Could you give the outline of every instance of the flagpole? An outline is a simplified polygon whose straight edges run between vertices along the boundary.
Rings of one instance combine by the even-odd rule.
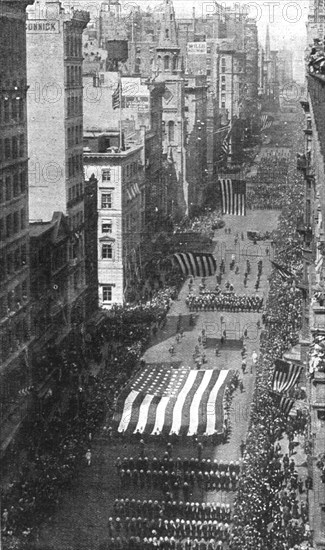
[[[119,99],[119,135],[120,149],[122,152],[123,148],[123,144],[122,125],[122,92],[121,73],[119,67],[118,68],[118,79]]]

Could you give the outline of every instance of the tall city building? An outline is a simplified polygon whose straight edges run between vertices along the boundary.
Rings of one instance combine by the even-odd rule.
[[[304,150],[297,160],[297,168],[303,171],[305,181],[304,200],[304,213],[298,221],[297,230],[303,238],[303,274],[301,285],[303,292],[301,343],[301,360],[306,369],[306,381],[307,403],[309,415],[306,438],[308,453],[308,476],[311,481],[308,496],[311,539],[310,543],[315,550],[325,549],[325,474],[322,465],[325,446],[325,371],[324,362],[325,316],[324,294],[325,288],[325,241],[324,234],[325,200],[324,186],[325,170],[325,80],[323,74],[315,72],[312,55],[307,59],[310,64],[307,68],[307,95],[301,103],[305,113],[304,142]],[[324,56],[324,47],[322,43],[324,36],[324,2],[315,0],[312,4],[307,27],[307,34],[310,45],[317,46],[320,54]]]
[[[50,0],[42,4],[36,4],[28,10],[27,33],[27,70],[29,86],[28,101],[29,122],[28,126],[29,152],[29,220],[34,223],[46,223],[52,220],[54,212],[60,212],[67,217],[70,233],[68,248],[69,269],[67,299],[65,306],[68,327],[80,326],[84,319],[85,289],[84,230],[84,186],[82,145],[83,133],[82,34],[89,20],[89,14],[83,10],[64,10],[58,0]]]
[[[13,434],[20,422],[25,402],[18,392],[30,384],[27,347],[30,338],[29,285],[29,244],[28,221],[28,166],[26,100],[27,87],[26,70],[26,7],[30,1],[14,1],[1,2],[0,21],[0,41],[1,47],[0,70],[0,125],[1,129],[0,142],[0,412],[1,434],[1,456],[6,449]],[[15,416],[14,409],[18,411]]]

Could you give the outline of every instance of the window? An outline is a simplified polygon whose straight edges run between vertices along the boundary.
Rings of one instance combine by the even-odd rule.
[[[103,302],[111,302],[112,300],[112,285],[104,285],[103,288]]]
[[[26,173],[27,172],[23,171],[20,174],[20,192],[23,193],[26,191]]]
[[[12,194],[11,178],[12,177],[8,176],[5,181],[6,181],[6,186],[5,184],[6,192],[6,201],[7,201],[11,200]]]
[[[12,158],[15,159],[18,157],[18,141],[17,137],[14,136],[12,139]]]
[[[19,212],[17,211],[15,211],[13,215],[13,233],[16,234],[19,230]]]
[[[102,223],[102,233],[112,233],[112,221],[109,220]]]
[[[25,139],[24,135],[20,135],[19,140],[19,156],[22,157],[24,156],[25,152]]]
[[[12,119],[16,121],[17,120],[18,110],[18,103],[16,98],[13,98],[11,105],[12,107]]]
[[[135,73],[140,73],[141,58],[140,60],[140,58],[136,58],[135,63]]]
[[[17,172],[16,174],[13,175],[13,196],[16,197],[20,194],[19,176]]]
[[[165,38],[169,38],[169,29],[165,29]]]
[[[26,212],[24,207],[20,212],[20,222],[21,230],[25,229],[26,227]]]
[[[5,160],[10,159],[11,155],[11,149],[10,140],[9,138],[5,138]]]
[[[10,238],[12,231],[12,218],[11,214],[10,214],[6,216],[6,234],[7,238]]]
[[[225,82],[226,81],[226,77],[224,76],[222,76],[221,79],[222,82]]]
[[[102,171],[102,181],[110,181],[111,179],[111,171],[108,169]]]
[[[174,141],[175,129],[175,125],[174,121],[169,121],[168,124],[168,140],[170,141]]]
[[[221,86],[221,90],[224,91],[226,90],[226,84],[222,84]]]
[[[112,193],[102,193],[101,198],[101,208],[104,209],[111,209],[112,207]]]
[[[18,103],[19,121],[23,121],[24,117],[24,102],[22,98],[21,97],[18,101],[17,99]]]
[[[10,107],[9,100],[6,96],[5,98],[4,105],[4,123],[9,122],[10,116]]]
[[[165,70],[169,70],[169,56],[165,56],[164,59],[164,68]]]
[[[113,255],[113,251],[112,244],[103,244],[102,247],[102,259],[112,259]]]

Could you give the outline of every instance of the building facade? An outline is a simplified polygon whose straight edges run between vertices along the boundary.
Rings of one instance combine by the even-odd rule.
[[[304,214],[298,225],[297,229],[304,239],[303,255],[304,265],[302,286],[303,292],[303,322],[301,338],[302,360],[306,368],[307,382],[307,400],[309,412],[309,420],[307,441],[308,457],[308,473],[311,481],[309,495],[309,521],[312,537],[312,545],[315,550],[325,550],[325,469],[324,465],[325,457],[325,363],[323,359],[325,336],[325,306],[324,301],[325,279],[325,237],[324,230],[325,208],[325,189],[324,185],[325,169],[325,110],[325,78],[321,75],[311,71],[308,65],[307,74],[307,96],[301,103],[305,114],[304,147],[297,160],[297,167],[303,171],[305,182],[304,205]],[[307,30],[308,39],[317,41],[323,22],[323,3],[315,1],[308,21]],[[323,53],[325,48],[321,47]]]
[[[145,193],[143,173],[144,163],[144,156],[143,145],[128,147],[123,150],[120,146],[116,135],[117,146],[107,147],[107,140],[113,143],[114,134],[93,132],[84,134],[84,160],[86,179],[97,178],[97,245],[98,287],[98,305],[108,310],[114,304],[123,304],[132,294],[132,281],[138,276],[141,235],[141,225],[145,215]]]
[[[82,33],[89,20],[89,14],[83,11],[73,10],[67,11],[63,9],[60,2],[51,0],[42,5],[38,4],[28,10],[27,33],[27,51],[28,55],[27,72],[30,85],[28,96],[28,109],[29,115],[28,136],[30,141],[29,154],[29,218],[31,222],[45,223],[51,221],[54,212],[60,212],[67,218],[70,231],[68,253],[69,270],[67,300],[67,321],[70,327],[81,326],[85,318],[85,290],[84,227],[84,185],[82,147],[83,129],[82,44]]]
[[[5,451],[22,419],[28,398],[24,398],[19,392],[30,385],[30,373],[28,355],[28,346],[30,339],[29,239],[28,224],[28,165],[26,99],[27,88],[26,67],[26,7],[30,2],[9,1],[2,3],[0,15],[0,38],[1,48],[0,71],[0,240],[0,416],[1,430],[1,456]]]

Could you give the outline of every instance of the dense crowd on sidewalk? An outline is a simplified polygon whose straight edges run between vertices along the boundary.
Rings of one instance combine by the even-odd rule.
[[[266,326],[261,339],[261,352],[258,369],[249,431],[247,438],[242,477],[239,485],[234,514],[234,528],[232,533],[230,546],[232,550],[247,550],[252,548],[264,550],[287,550],[300,547],[301,542],[309,543],[308,512],[306,502],[306,490],[310,489],[308,477],[305,484],[301,480],[293,458],[290,462],[279,442],[286,434],[291,448],[294,434],[303,432],[307,417],[301,415],[300,423],[280,412],[269,392],[274,360],[297,343],[301,317],[301,294],[293,281],[284,281],[278,272],[273,272],[270,282],[270,290],[266,308],[266,316],[279,321],[275,324]],[[282,210],[277,231],[274,234],[275,260],[298,275],[302,267],[299,245],[300,240],[296,232],[297,217],[302,213],[302,200],[303,182],[301,178],[294,175],[294,168],[291,164],[289,169],[285,203]]]
[[[250,188],[247,193],[247,207],[253,209],[281,209],[286,195],[286,187],[289,159],[280,153],[267,157],[263,157],[259,163],[256,176],[252,177],[249,182]]]

